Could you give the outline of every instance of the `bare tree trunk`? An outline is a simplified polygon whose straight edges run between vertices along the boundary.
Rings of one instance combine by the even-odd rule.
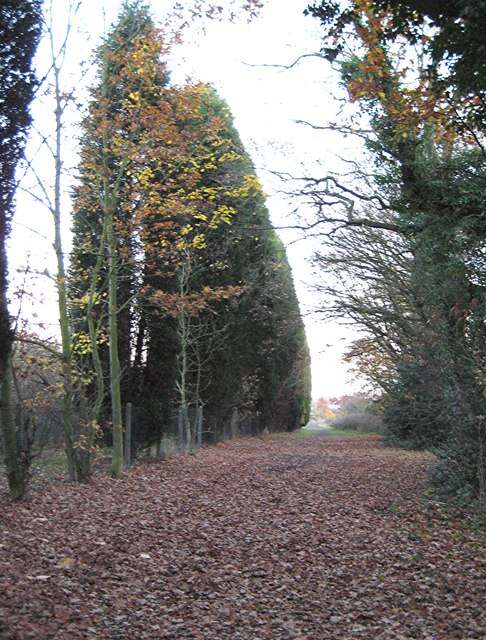
[[[27,471],[20,458],[20,450],[14,416],[12,397],[12,387],[11,372],[9,363],[3,373],[0,390],[1,397],[0,404],[0,419],[3,437],[4,447],[4,458],[7,474],[10,496],[14,500],[19,500],[24,496],[27,483]]]
[[[13,334],[10,324],[10,319],[6,294],[7,290],[7,264],[6,249],[7,223],[4,215],[0,215],[0,222],[0,395],[0,425],[2,433],[4,446],[4,457],[10,494],[11,498],[15,500],[21,499],[25,492],[25,479],[22,472],[11,396],[12,392],[12,386],[10,366],[13,338]]]
[[[178,426],[177,435],[177,441],[178,451],[181,452],[184,447],[184,425],[183,420],[182,407],[179,406],[177,428]]]
[[[187,452],[193,448],[193,435],[191,426],[191,422],[189,414],[189,410],[186,402],[182,407],[182,411],[184,427],[185,439],[185,451]]]
[[[54,246],[57,263],[57,283],[59,322],[61,335],[62,357],[63,389],[62,409],[65,446],[69,478],[73,481],[77,479],[78,471],[78,459],[75,447],[73,401],[74,393],[72,373],[72,340],[69,321],[67,299],[66,280],[61,230],[61,173],[62,169],[61,150],[62,116],[63,112],[60,85],[60,73],[54,48],[52,24],[49,31],[55,84],[55,93],[56,107],[55,114],[56,134],[54,159],[55,165],[54,204],[52,211],[55,231]]]
[[[105,394],[105,388],[104,373],[99,351],[98,336],[99,327],[94,316],[94,308],[97,297],[98,281],[103,260],[106,238],[106,226],[104,223],[96,260],[92,275],[86,311],[86,318],[90,343],[91,360],[93,365],[95,384],[95,395],[93,403],[89,408],[89,416],[85,449],[82,453],[79,465],[79,478],[82,482],[90,477],[96,433],[101,421],[101,415]]]
[[[119,477],[123,469],[123,429],[121,391],[120,384],[121,372],[118,348],[118,306],[117,301],[118,267],[117,245],[114,230],[113,208],[111,201],[105,209],[109,263],[108,312],[109,357],[110,365],[110,380],[112,415],[113,443],[111,473],[113,477]],[[105,183],[109,181],[105,178]]]
[[[103,173],[101,177],[103,189],[103,195],[101,199],[108,254],[108,330],[112,419],[112,429],[113,439],[111,473],[112,477],[119,477],[123,470],[123,460],[124,456],[123,443],[123,428],[121,390],[120,382],[121,376],[118,341],[118,270],[119,266],[117,241],[114,226],[114,216],[117,199],[117,191],[122,172],[122,167],[118,167],[118,173],[114,183],[109,179],[113,177],[113,171],[109,161],[108,152],[109,146],[108,129],[104,127],[102,137],[102,155]],[[104,62],[102,89],[102,95],[104,99],[108,99],[108,76],[107,61]]]
[[[177,318],[178,322],[178,331],[180,343],[179,372],[179,379],[178,386],[180,401],[180,412],[182,423],[182,427],[184,434],[184,440],[185,450],[188,451],[192,444],[192,432],[188,409],[188,354],[190,337],[190,329],[187,314],[183,307]],[[187,294],[188,285],[190,274],[190,267],[182,264],[179,275],[179,292],[182,301]]]

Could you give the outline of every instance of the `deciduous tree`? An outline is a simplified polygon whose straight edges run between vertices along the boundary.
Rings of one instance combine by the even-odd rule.
[[[430,32],[423,18],[433,10],[422,7],[422,14],[399,9],[414,3],[392,3],[357,0],[341,7],[333,3],[318,3],[310,11],[320,18],[327,32],[324,53],[338,64],[351,102],[357,107],[354,123],[341,127],[349,133],[358,130],[369,152],[367,167],[354,163],[352,177],[327,176],[308,180],[303,193],[320,207],[317,225],[323,224],[324,234],[337,252],[321,254],[322,265],[340,272],[342,283],[355,281],[349,293],[341,287],[326,286],[334,301],[330,312],[350,317],[362,327],[371,350],[354,352],[361,364],[386,388],[390,401],[385,418],[392,431],[420,445],[442,445],[448,484],[476,491],[484,474],[483,433],[480,418],[484,411],[484,386],[477,365],[484,360],[484,350],[473,346],[478,338],[476,322],[472,321],[476,308],[484,306],[483,265],[478,253],[485,231],[478,194],[484,181],[484,156],[477,127],[478,94],[471,92],[460,97],[456,61],[451,59],[447,78],[438,60],[449,55],[440,30]],[[446,11],[438,10],[440,24],[447,24]],[[472,26],[467,17],[455,18],[460,25]],[[402,46],[410,42],[417,44],[415,50]],[[349,47],[344,48],[345,33]]]

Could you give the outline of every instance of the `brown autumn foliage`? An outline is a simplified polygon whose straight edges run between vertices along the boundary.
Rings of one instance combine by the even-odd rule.
[[[7,640],[56,640],[142,638],[348,640],[362,638],[377,640],[469,640],[483,638],[486,631],[484,605],[484,556],[479,533],[470,526],[465,513],[448,510],[424,497],[425,475],[434,458],[429,454],[384,448],[378,438],[332,440],[320,437],[301,439],[289,435],[238,440],[160,463],[136,466],[117,481],[99,476],[87,486],[56,484],[21,505],[2,504],[0,515],[0,638]]]
[[[372,100],[379,104],[383,114],[393,126],[394,134],[398,140],[413,137],[427,124],[434,132],[435,141],[449,146],[458,140],[456,121],[458,106],[450,101],[445,88],[439,89],[437,84],[431,76],[422,60],[409,60],[412,48],[405,46],[404,40],[391,58],[383,46],[385,30],[395,27],[392,11],[376,11],[371,0],[354,0],[354,8],[361,21],[355,28],[355,33],[364,51],[363,59],[357,64],[356,71],[346,84],[351,102]],[[479,97],[470,94],[459,107],[465,111],[476,108]],[[474,145],[476,139],[467,132],[462,132],[462,141]],[[420,40],[423,46],[431,40],[425,29]]]

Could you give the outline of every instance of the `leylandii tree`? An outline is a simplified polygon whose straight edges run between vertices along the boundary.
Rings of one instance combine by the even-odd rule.
[[[201,409],[204,405],[204,434],[207,439],[220,438],[239,427],[256,432],[265,428],[277,430],[295,428],[304,420],[308,405],[307,388],[308,359],[302,322],[284,249],[271,225],[259,181],[234,127],[228,107],[210,88],[200,86],[203,97],[201,116],[184,125],[188,133],[192,127],[205,140],[209,140],[206,130],[208,121],[219,122],[218,138],[208,146],[198,162],[204,167],[197,190],[193,190],[184,210],[196,208],[191,228],[184,227],[182,237],[171,245],[172,258],[157,245],[155,236],[146,246],[156,247],[157,251],[146,270],[147,291],[159,289],[155,295],[158,305],[143,303],[141,317],[145,332],[146,363],[136,373],[138,394],[134,401],[145,408],[144,420],[154,434],[160,433],[157,425],[165,427],[171,405],[190,406],[193,423],[201,424]],[[162,205],[160,222],[171,219],[170,209]],[[213,204],[217,217],[208,223],[205,217]],[[191,244],[191,237],[199,239],[197,249]],[[157,226],[152,225],[152,234],[157,233]],[[194,439],[194,426],[189,437]],[[179,185],[185,184],[182,174]]]
[[[134,385],[130,374],[132,354],[137,362],[144,347],[147,318],[142,315],[143,303],[162,308],[179,303],[162,285],[173,277],[188,251],[195,252],[206,247],[206,231],[231,222],[234,211],[225,201],[231,196],[228,185],[208,185],[207,174],[222,163],[231,163],[236,156],[230,141],[220,136],[221,120],[217,115],[208,115],[205,105],[209,89],[199,84],[179,89],[168,87],[165,67],[161,59],[165,47],[144,4],[126,4],[119,20],[100,52],[100,81],[93,93],[93,101],[84,128],[80,182],[75,195],[75,249],[72,261],[72,293],[74,316],[78,318],[77,353],[91,361],[97,377],[90,386],[95,396],[96,420],[101,416],[104,388],[99,374],[106,369],[106,350],[101,343],[106,341],[109,357],[114,449],[113,474],[121,471],[122,431],[121,418],[122,374],[127,381],[126,388]],[[190,305],[205,306],[208,298],[229,294],[203,288],[191,295]],[[105,254],[108,267],[102,267]]]
[[[252,340],[250,324],[244,341],[238,335],[239,315],[254,310],[253,328],[272,319],[279,300],[291,296],[292,318],[300,327],[302,344],[306,343],[293,287],[270,290],[283,272],[291,283],[282,246],[278,244],[264,208],[260,185],[232,125],[229,110],[212,89],[200,83],[179,88],[169,86],[161,55],[163,46],[144,6],[128,4],[108,41],[120,66],[113,68],[113,100],[105,102],[96,96],[85,124],[79,185],[75,195],[75,232],[71,292],[77,332],[77,352],[97,374],[86,387],[99,400],[104,393],[108,364],[106,340],[112,345],[106,309],[110,272],[102,265],[106,250],[100,240],[107,232],[100,200],[105,192],[99,175],[116,176],[117,204],[113,214],[118,263],[116,292],[122,399],[143,406],[143,421],[154,435],[166,427],[172,409],[180,407],[187,446],[194,437],[188,419],[188,405],[205,403],[217,425],[212,432],[219,435],[234,406],[245,405],[238,391],[257,383],[256,403],[271,403],[272,385],[264,386],[267,363],[275,362],[277,336],[262,335],[268,358]],[[223,353],[222,338],[225,334],[241,344],[236,359],[247,364],[240,367]],[[300,375],[283,363],[278,375],[288,378],[289,389],[297,389]],[[99,166],[104,131],[109,131],[110,161],[105,169]],[[256,317],[257,301],[265,299],[265,317]],[[96,402],[98,420],[106,413],[106,403]],[[293,426],[298,424],[303,407],[294,411]],[[295,354],[287,345],[282,346],[282,353]],[[128,29],[140,24],[135,38]],[[291,396],[278,387],[284,402]],[[302,350],[302,370],[309,366]],[[262,408],[255,405],[256,414],[263,416]],[[283,310],[281,322],[290,323]],[[250,358],[242,352],[249,349],[254,355]],[[227,342],[225,348],[231,355],[232,345]]]
[[[0,418],[4,444],[7,473],[11,496],[15,499],[21,498],[25,490],[26,474],[22,464],[12,409],[10,371],[10,364],[13,336],[7,302],[8,272],[6,250],[6,241],[8,236],[16,187],[15,171],[23,152],[30,119],[29,107],[36,85],[35,77],[32,68],[32,60],[41,33],[41,3],[35,0],[5,0],[0,7],[0,39],[2,44],[0,51],[0,377],[1,395]]]
[[[81,157],[81,185],[76,189],[74,215],[76,241],[71,270],[72,278],[71,293],[78,318],[75,337],[75,351],[78,356],[87,356],[94,374],[92,421],[100,421],[105,389],[102,361],[108,355],[113,441],[112,474],[120,475],[123,465],[123,441],[120,355],[119,350],[120,328],[126,321],[133,289],[130,267],[133,258],[135,237],[133,230],[135,213],[130,198],[130,169],[138,154],[142,152],[143,138],[149,118],[163,120],[164,116],[157,108],[164,81],[164,71],[158,62],[161,47],[145,5],[126,3],[117,24],[98,51],[99,81],[93,90],[89,114],[85,121]],[[108,354],[99,350],[106,341]],[[81,320],[86,311],[87,321]]]
[[[172,364],[165,373],[164,380],[169,386],[165,395],[169,408],[172,400],[180,405],[186,447],[194,440],[194,428],[189,425],[189,407],[201,407],[203,390],[212,376],[210,362],[221,343],[226,324],[217,320],[232,299],[234,305],[242,291],[241,280],[228,278],[227,273],[231,268],[228,246],[231,242],[231,230],[240,225],[241,203],[253,197],[261,190],[253,172],[242,172],[243,149],[232,133],[231,119],[227,107],[209,86],[197,85],[180,90],[178,100],[195,91],[199,98],[199,112],[188,121],[176,108],[177,120],[185,137],[193,140],[191,153],[187,157],[187,164],[180,163],[174,174],[174,185],[159,184],[160,205],[143,236],[145,252],[145,301],[141,313],[146,329],[147,365],[141,375],[151,378],[151,363],[165,359],[159,348],[164,333],[176,347]],[[155,237],[164,223],[167,229],[164,245]],[[169,338],[171,321],[176,331]],[[172,395],[176,388],[178,400]]]

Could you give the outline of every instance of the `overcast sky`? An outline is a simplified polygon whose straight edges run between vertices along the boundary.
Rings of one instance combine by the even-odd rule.
[[[268,0],[260,16],[249,24],[244,19],[236,23],[209,23],[202,34],[199,24],[185,32],[184,44],[175,46],[170,61],[173,80],[180,83],[188,78],[212,83],[229,105],[242,140],[252,156],[268,198],[268,206],[276,228],[294,223],[290,214],[296,205],[277,193],[280,186],[270,171],[284,171],[296,175],[322,174],[339,166],[337,155],[354,157],[358,151],[348,141],[329,133],[318,133],[294,121],[299,119],[321,124],[336,118],[337,104],[333,96],[340,91],[327,63],[316,58],[307,58],[290,70],[261,66],[267,64],[289,64],[302,54],[319,51],[319,26],[316,20],[303,15],[306,1]],[[286,245],[306,326],[311,353],[314,397],[339,395],[356,388],[340,359],[342,351],[354,333],[334,323],[322,323],[310,312],[317,302],[316,294],[311,291],[312,277],[308,260],[315,246],[310,240],[295,242],[295,232],[279,231]],[[52,245],[52,222],[48,213],[22,191],[17,198],[18,203],[11,241],[11,270],[22,269],[29,261],[33,268],[55,272]],[[90,79],[90,55],[108,25],[116,18],[121,0],[84,0],[72,33],[64,70],[65,88],[75,85],[81,98],[83,88]],[[41,274],[32,288],[32,303],[24,299],[24,315],[34,315],[33,322],[42,322],[52,336],[56,331],[55,295],[50,280]],[[74,111],[67,117],[65,141],[65,237],[69,249],[69,196],[70,176],[75,165],[78,112]],[[28,151],[40,176],[48,183],[53,161],[45,149],[39,149],[40,137],[34,133]],[[49,133],[53,118],[49,96],[40,96],[33,108],[34,128],[44,135]],[[53,0],[55,25],[58,39],[64,35],[67,0]],[[40,78],[48,66],[48,46],[44,41],[36,59]],[[165,20],[168,3],[161,0],[152,0],[154,18]],[[23,183],[28,188],[34,184],[32,176]]]

